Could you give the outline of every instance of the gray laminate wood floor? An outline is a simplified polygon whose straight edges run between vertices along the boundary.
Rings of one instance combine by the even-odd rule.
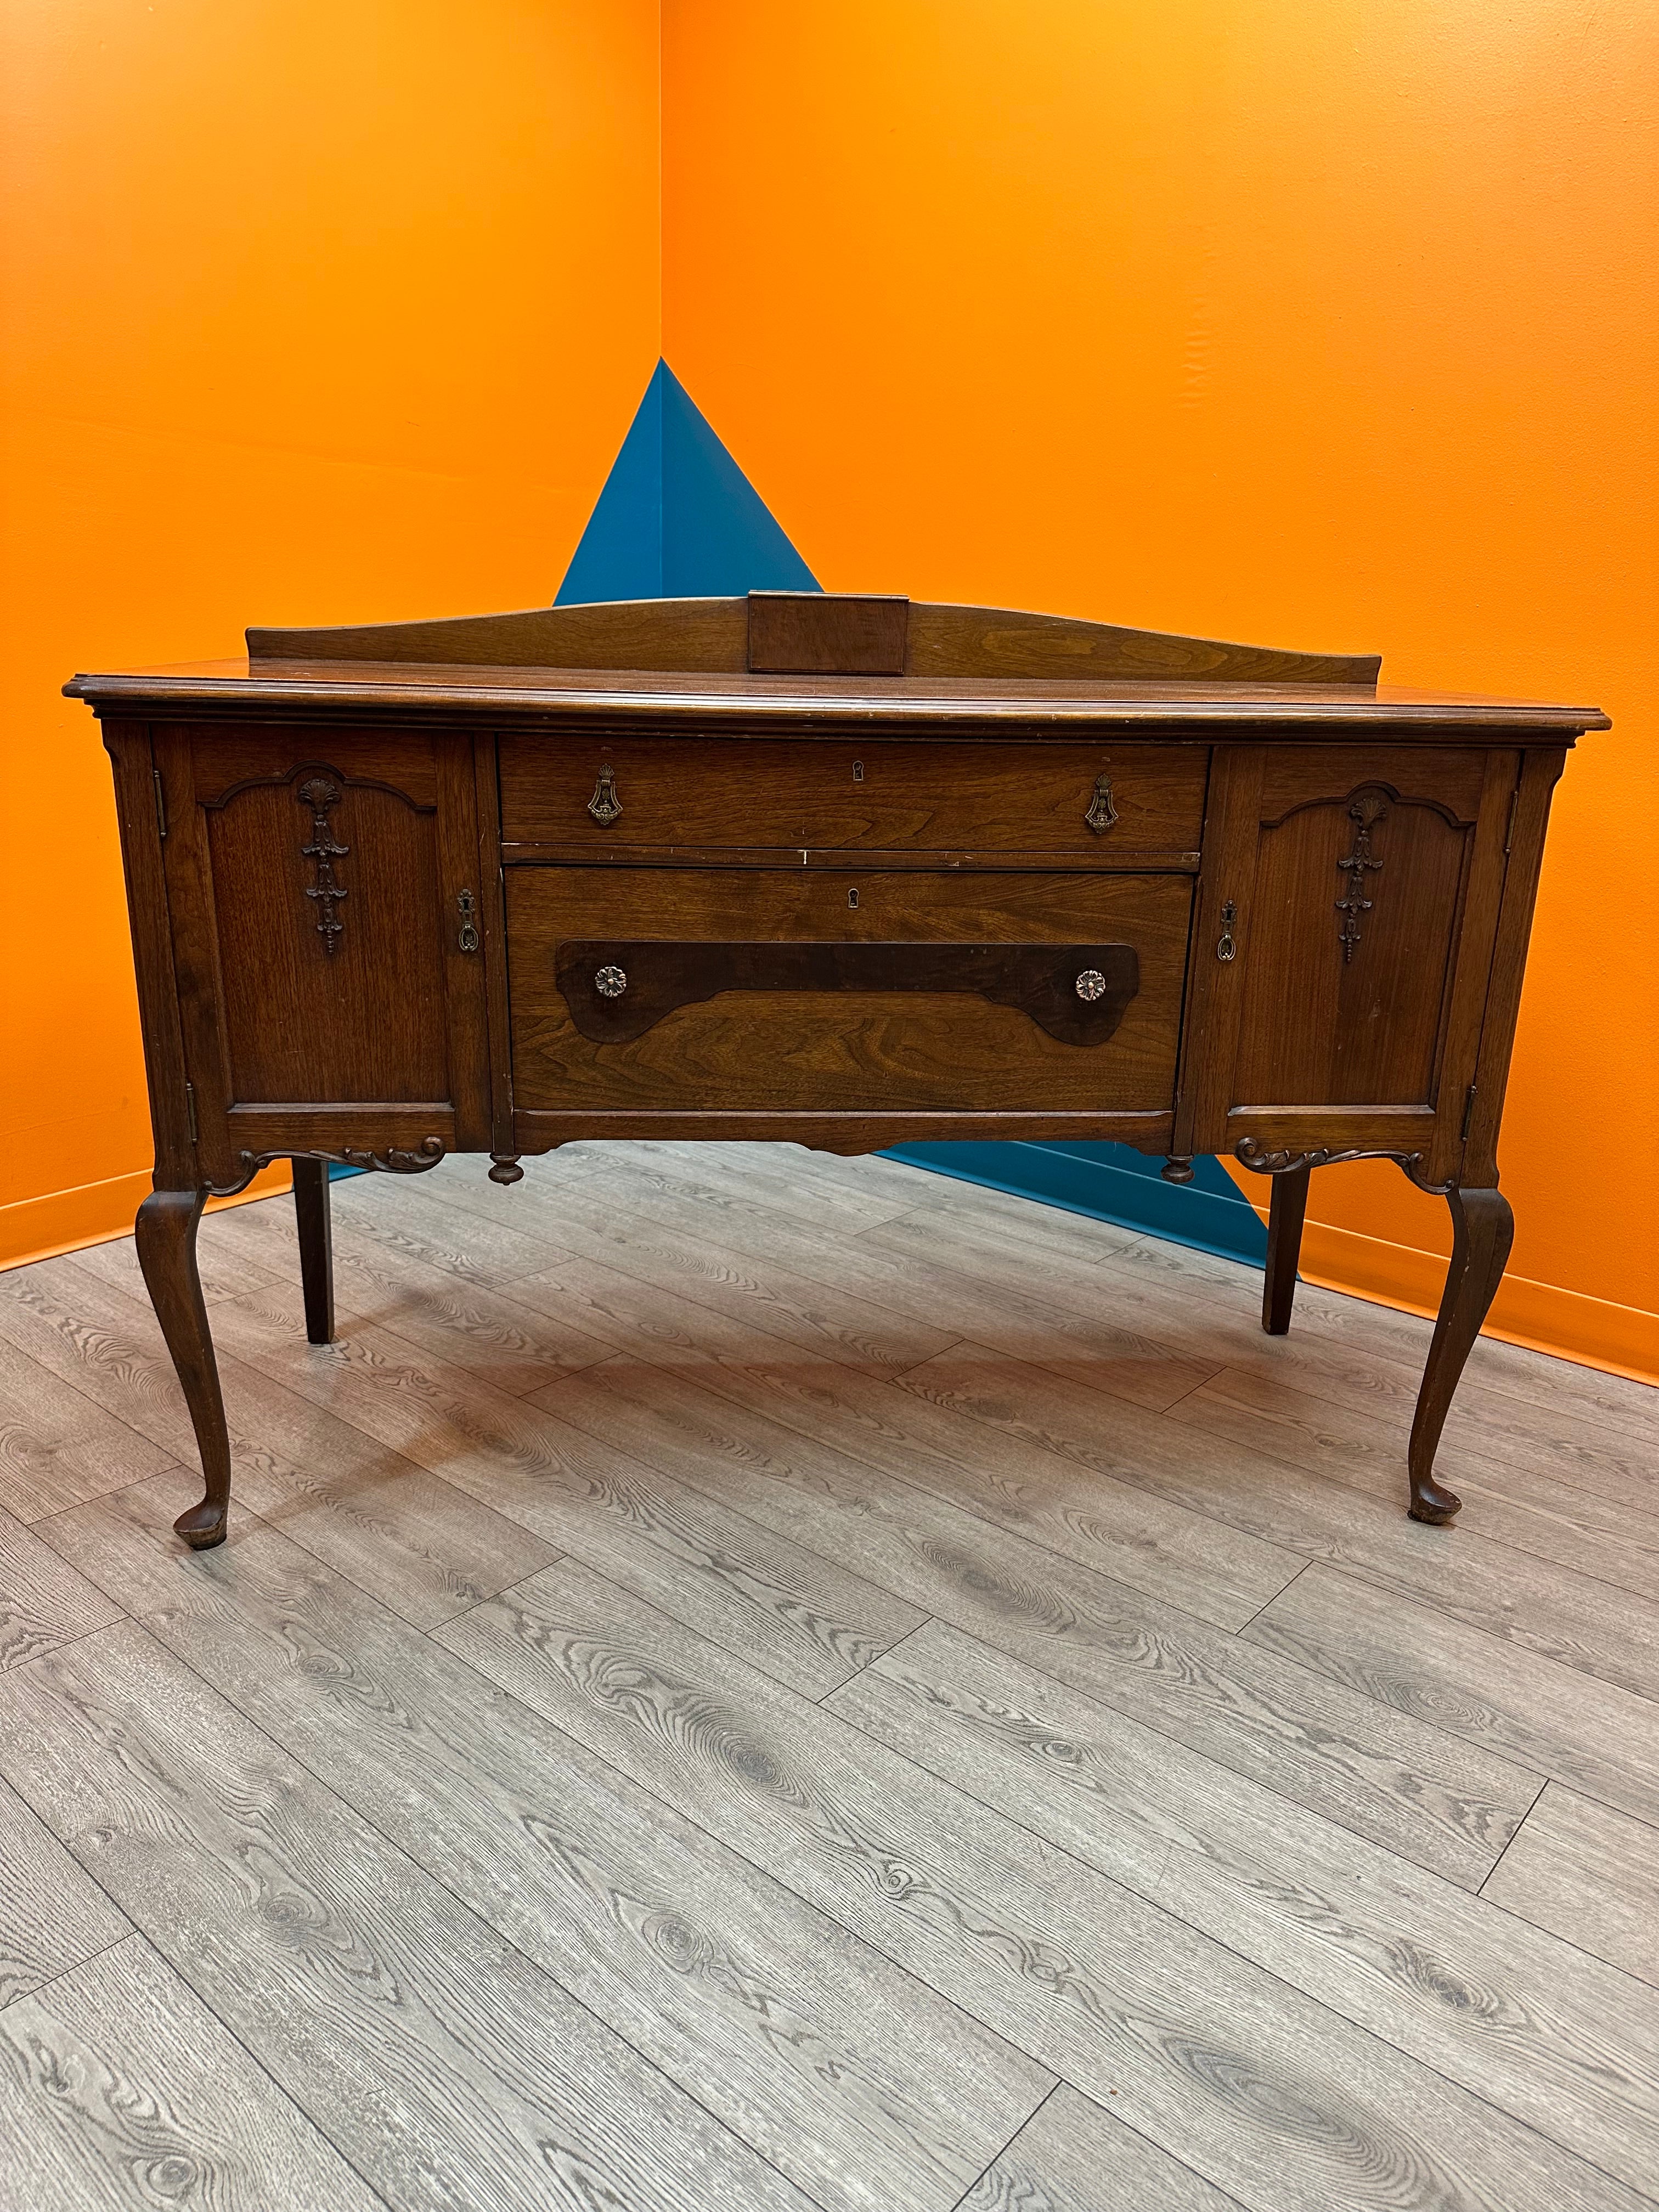
[[[878,1159],[846,1163],[786,1147],[586,1146],[553,1155],[504,1192],[472,1161],[335,1186],[339,1343],[307,1346],[287,1200],[213,1216],[201,1239],[238,1467],[232,1540],[192,1557],[168,1526],[195,1490],[188,1425],[126,1242],[0,1277],[0,2204],[20,2209],[634,2212],[1623,2212],[1659,2194],[1659,1393],[1492,1343],[1477,1347],[1442,1456],[1467,1509],[1450,1532],[1406,1519],[1401,1463],[1427,1325],[1306,1287],[1289,1339],[1260,1333],[1258,1277],[1241,1267]]]

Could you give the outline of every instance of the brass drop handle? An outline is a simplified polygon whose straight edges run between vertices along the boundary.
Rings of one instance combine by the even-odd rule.
[[[1217,960],[1224,963],[1231,963],[1237,957],[1237,946],[1234,933],[1237,915],[1236,902],[1230,898],[1224,902],[1221,915],[1222,933],[1217,944]]]
[[[607,763],[599,769],[595,789],[587,804],[587,812],[600,827],[608,828],[620,817],[623,810],[617,792],[614,768]]]
[[[475,919],[476,911],[474,896],[470,887],[458,892],[457,906],[460,921],[457,941],[459,951],[465,954],[476,953],[479,949],[480,939]]]
[[[1112,787],[1109,775],[1102,774],[1097,777],[1091,799],[1084,818],[1087,826],[1097,835],[1105,833],[1117,822],[1119,817],[1113,802]]]

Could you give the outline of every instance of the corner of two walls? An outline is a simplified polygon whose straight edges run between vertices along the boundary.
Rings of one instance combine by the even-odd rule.
[[[58,690],[75,670],[241,653],[246,623],[383,619],[544,602],[576,542],[660,345],[659,25],[656,0],[478,0],[459,13],[444,0],[290,1],[282,8],[76,0],[5,11],[0,45],[8,145],[0,217],[8,240],[6,681],[0,696],[0,793],[12,939],[0,971],[0,1267],[124,1233],[150,1184],[151,1138],[109,766],[93,717]]]

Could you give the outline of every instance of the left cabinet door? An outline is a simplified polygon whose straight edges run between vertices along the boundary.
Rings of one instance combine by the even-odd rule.
[[[204,1178],[218,1187],[239,1182],[264,1154],[301,1150],[369,1154],[489,1148],[489,1071],[478,810],[471,737],[466,732],[203,723],[153,726],[151,745],[166,811],[165,872],[185,1054]]]

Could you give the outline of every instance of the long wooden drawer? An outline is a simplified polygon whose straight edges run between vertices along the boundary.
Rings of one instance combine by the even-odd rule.
[[[1086,855],[1108,866],[1126,854],[1155,854],[1174,863],[1197,852],[1201,834],[1208,749],[1204,744],[1148,746],[1069,743],[703,740],[580,735],[556,743],[504,735],[499,747],[504,842],[642,860],[665,849],[814,848]]]
[[[521,1110],[981,1111],[1149,1113],[1171,1107],[1192,888],[1186,875],[846,871],[609,869],[521,866],[506,872],[514,1102]]]

